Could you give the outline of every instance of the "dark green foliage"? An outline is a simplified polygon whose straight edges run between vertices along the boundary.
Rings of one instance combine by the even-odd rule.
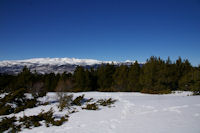
[[[0,115],[6,115],[10,114],[14,112],[14,108],[13,108],[9,105],[5,105],[5,107],[2,103],[0,106]]]
[[[75,91],[79,91],[84,90],[87,86],[86,87],[87,82],[88,82],[90,81],[86,81],[86,74],[84,68],[80,66],[78,66],[75,71],[74,73],[75,85],[76,83],[75,87]]]
[[[80,96],[79,96],[75,98],[72,102],[72,106],[73,105],[81,106],[84,101],[84,95]]]
[[[94,68],[84,67],[78,66],[73,74],[67,73],[60,74],[56,74],[52,73],[43,75],[35,73],[31,73],[30,70],[25,67],[22,72],[17,75],[12,75],[0,74],[0,86],[1,92],[13,92],[21,88],[26,88],[27,92],[33,94],[34,97],[37,98],[46,94],[46,92],[57,91],[56,88],[63,88],[63,91],[67,92],[71,91],[75,92],[84,91],[106,91],[110,92],[115,91],[121,91],[123,92],[128,91],[135,92],[154,93],[152,94],[161,93],[169,93],[175,90],[185,90],[198,92],[200,88],[199,78],[200,72],[199,67],[193,67],[187,59],[183,61],[180,57],[174,62],[172,62],[169,57],[166,61],[153,56],[148,59],[146,63],[141,65],[136,62],[130,66],[109,64],[103,64],[99,66]]]
[[[91,99],[85,99],[85,102],[88,103],[94,100],[92,99],[94,98],[89,98]]]
[[[128,88],[128,66],[122,65],[118,67],[117,66],[115,73],[113,75],[113,82],[112,87],[114,91],[121,91],[121,90],[125,91],[129,91]]]
[[[64,108],[68,107],[66,108],[70,108],[70,106],[72,102],[73,95],[69,95],[65,94],[62,92],[57,92],[57,95],[59,103],[58,107],[61,112]]]
[[[134,91],[137,92],[141,91],[141,84],[139,80],[140,80],[141,68],[137,61],[135,63],[131,65],[129,69],[128,76],[127,81],[128,79],[128,85],[127,87],[128,91],[132,91],[130,92]]]
[[[170,93],[172,89],[173,90],[177,90],[178,89],[176,83],[177,85],[177,81],[175,73],[176,72],[176,68],[174,64],[171,64],[171,62],[169,58],[168,59],[166,62],[163,60],[159,58],[153,57],[151,57],[141,69],[140,79],[140,83],[142,87],[142,88],[141,92],[155,94],[160,93],[158,94]]]
[[[194,89],[193,91],[193,95],[200,95],[200,89]]]
[[[0,99],[0,115],[5,115],[15,112],[15,108],[10,105],[11,104],[15,104],[17,107],[22,106],[23,106],[25,98],[24,91],[25,93],[25,89],[21,88],[22,89],[19,89],[13,92],[11,92],[7,95],[3,97],[5,98]]]
[[[52,109],[48,110],[50,111],[44,112],[43,111],[37,115],[29,116],[25,116],[19,119],[19,123],[20,121],[24,127],[27,128],[36,127],[41,126],[40,121],[46,120],[45,121],[45,123],[48,124],[52,124],[54,122],[53,111]]]
[[[14,85],[14,80],[16,83],[16,77],[17,76],[13,75],[0,74],[0,93],[6,92],[10,92],[12,89],[12,88],[16,87]]]
[[[91,110],[98,110],[99,109],[98,105],[105,106],[107,106],[112,107],[110,105],[115,103],[117,101],[115,100],[114,100],[111,98],[107,99],[99,99],[97,102],[93,103],[88,103],[93,99],[88,99],[90,100],[86,101],[87,103],[85,107],[82,107],[82,109]]]
[[[58,126],[62,125],[64,122],[68,121],[68,117],[70,116],[66,115],[62,117],[61,116],[60,120],[54,120],[53,125]]]
[[[115,69],[116,69],[114,65],[115,64],[108,64],[104,65],[102,64],[97,70],[97,82],[99,89],[97,90],[102,91],[114,91],[111,87],[113,83],[113,74],[115,73]]]
[[[179,81],[179,88],[182,90],[188,90],[193,91],[194,95],[200,95],[200,69],[199,67],[197,68],[192,68],[192,70],[183,76],[181,78]]]
[[[24,105],[19,106],[15,108],[14,113],[17,113],[24,110],[28,108],[32,108],[37,106],[38,101],[35,99],[27,99],[24,104]]]
[[[91,110],[98,110],[98,105],[95,103],[91,103],[93,104],[87,104],[85,108],[84,106],[82,109]]]
[[[73,77],[75,82],[75,86],[73,91],[77,92],[82,91],[92,91],[96,86],[95,81],[96,83],[96,77],[95,77],[96,75],[92,69],[89,71],[87,68],[86,71],[83,67],[79,66],[78,66],[75,71]]]
[[[16,117],[13,117],[9,118],[5,117],[0,121],[0,132],[3,132],[11,128],[12,131],[19,131],[18,127],[16,126],[15,125],[16,120],[17,122]]]
[[[110,105],[115,103],[117,101],[115,100],[114,100],[111,98],[107,99],[100,99],[96,102],[98,103],[102,106],[110,106]]]
[[[79,96],[74,99],[71,104],[71,105],[75,105],[80,106],[86,103],[86,107],[82,107],[82,109],[92,110],[96,110],[98,109],[98,105],[105,106],[110,106],[110,105],[115,103],[117,101],[112,99],[113,98],[105,99],[101,99],[99,100],[95,103],[89,103],[93,101],[93,98],[87,99],[84,98],[84,95],[81,96]]]
[[[142,84],[142,89],[141,91],[145,93],[153,93],[151,94],[157,93],[161,93],[162,90],[164,90],[166,89],[162,87],[165,87],[163,82],[158,78],[162,76],[162,70],[165,70],[161,67],[163,67],[164,61],[159,58],[158,60],[156,57],[151,57],[147,62],[142,68],[142,77],[141,75],[140,80]]]
[[[16,84],[16,88],[30,88],[32,84],[33,75],[32,74],[28,68],[26,67],[25,66],[20,74],[19,72],[17,79],[17,83],[15,80]]]
[[[7,115],[13,113],[17,113],[24,110],[24,109],[31,108],[35,107],[37,105],[38,101],[35,99],[27,99],[25,95],[26,90],[23,88],[21,88],[17,90],[9,93],[8,95],[4,96],[4,98],[0,99],[0,115]],[[10,105],[15,105],[13,106]]]
[[[52,125],[53,126],[59,126],[63,124],[64,122],[68,121],[68,115],[66,115],[57,120],[55,118],[53,115],[53,112],[52,107],[49,111],[45,112],[43,111],[37,115],[29,116],[24,116],[19,118],[19,120],[16,119],[16,117],[7,118],[7,117],[2,118],[2,120],[0,122],[0,132],[3,132],[9,130],[9,132],[17,132],[21,131],[21,128],[26,128],[30,129],[34,127],[38,127],[42,125],[40,122],[43,121],[45,121],[45,125],[48,127]]]
[[[49,125],[59,126],[63,124],[64,122],[68,121],[68,115],[61,117],[60,120],[55,120],[55,116],[54,118],[53,113],[52,107],[49,111],[45,112],[43,111],[37,115],[29,116],[25,116],[19,119],[19,123],[20,122],[22,127],[27,128],[37,127],[41,126],[41,122],[40,124],[41,121],[45,121],[46,128],[47,127],[51,126]]]

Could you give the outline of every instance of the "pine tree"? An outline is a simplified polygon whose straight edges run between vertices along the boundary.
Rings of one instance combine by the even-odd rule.
[[[84,68],[82,66],[78,66],[74,72],[74,75],[73,75],[75,82],[75,91],[83,91],[86,87],[86,77]]]
[[[118,91],[129,91],[128,88],[128,67],[126,65],[122,65],[118,67],[117,66],[115,73],[113,75],[113,82],[112,86],[113,90]]]
[[[115,71],[115,67],[114,64],[107,64],[105,65],[103,64],[98,68],[97,73],[98,78],[97,81],[99,88],[100,91],[112,91],[111,88],[113,81],[113,75]]]
[[[17,77],[16,88],[30,88],[32,85],[32,80],[33,76],[29,69],[25,66],[22,71],[23,72],[19,73]]]
[[[128,74],[128,80],[127,78],[128,82],[128,90],[130,91],[134,91],[138,92],[141,91],[141,86],[139,81],[140,77],[140,73],[141,69],[140,71],[141,68],[137,61],[135,63],[130,66]]]

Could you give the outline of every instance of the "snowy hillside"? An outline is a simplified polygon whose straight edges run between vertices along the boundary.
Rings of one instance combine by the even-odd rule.
[[[0,73],[19,73],[22,69],[25,65],[26,66],[32,70],[30,71],[35,71],[35,70],[40,73],[52,73],[50,72],[59,73],[63,73],[64,71],[73,72],[76,66],[80,65],[81,66],[85,66],[85,67],[98,65],[108,63],[113,63],[116,65],[124,64],[129,65],[135,61],[133,61],[128,60],[123,62],[111,61],[102,61],[91,59],[85,59],[67,58],[32,58],[34,59],[20,60],[14,60],[8,61],[10,60],[4,61],[0,61]]]
[[[27,133],[170,133],[200,133],[200,96],[187,96],[192,93],[187,92],[183,92],[179,93],[164,95],[155,95],[136,93],[112,93],[90,92],[84,93],[75,93],[74,95],[76,96],[84,94],[87,99],[93,97],[94,99],[105,98],[111,98],[119,100],[113,105],[115,106],[110,108],[106,107],[101,107],[100,110],[95,111],[87,110],[83,110],[79,109],[79,112],[74,113],[69,116],[69,121],[58,127],[54,126],[46,128],[45,126],[34,128],[30,130],[25,128],[22,132]],[[57,102],[50,105],[37,107],[32,109],[28,109],[24,111],[25,115],[31,115],[39,113],[41,109],[48,110],[51,106],[56,111],[55,114],[59,116],[62,113],[66,113],[67,109],[62,112],[57,111]],[[55,93],[48,93],[48,99],[47,97],[41,100],[47,101],[51,101],[55,99]],[[23,116],[23,112],[16,114],[16,116]]]
[[[76,65],[91,65],[105,63],[112,63],[108,61],[102,61],[90,59],[84,59],[68,58],[32,58],[34,59],[20,60],[5,61],[1,61],[0,64],[0,66],[8,66],[17,65],[21,64],[29,66],[30,65],[34,64],[47,65],[47,64],[50,65],[63,65],[67,64]],[[116,61],[115,63],[117,63]]]

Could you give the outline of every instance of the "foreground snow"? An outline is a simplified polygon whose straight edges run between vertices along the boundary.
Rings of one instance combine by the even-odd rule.
[[[86,99],[92,97],[96,99],[105,98],[111,98],[119,100],[114,104],[115,107],[107,108],[109,107],[101,107],[101,109],[97,111],[81,110],[79,107],[79,112],[70,115],[69,121],[65,123],[61,126],[56,127],[56,126],[45,128],[47,127],[43,126],[31,129],[32,130],[25,129],[21,132],[28,133],[68,133],[170,133],[200,133],[200,96],[187,96],[191,94],[187,92],[164,95],[153,95],[137,93],[112,93],[90,92],[85,93],[75,93],[74,96],[85,94]],[[24,113],[28,115],[38,114],[42,109],[47,110],[51,107],[53,107],[55,111],[55,115],[61,115],[67,113],[67,109],[60,113],[56,108],[57,103],[53,103],[53,104],[45,106],[41,106],[36,108],[31,109],[27,109]],[[54,101],[56,97],[55,98],[55,93],[49,93],[47,98],[40,99],[46,101]],[[15,116],[23,116],[23,113],[20,113]]]

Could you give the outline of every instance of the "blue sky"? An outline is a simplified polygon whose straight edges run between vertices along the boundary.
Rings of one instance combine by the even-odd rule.
[[[180,56],[189,59],[192,64],[196,65],[200,64],[200,0],[136,0],[138,1],[130,0],[18,0],[0,0],[0,60],[6,60],[23,59],[41,57],[64,57],[87,58],[91,58],[101,60],[112,60],[121,61],[129,59],[130,60],[138,60],[139,62],[143,62],[151,56],[159,56],[165,60],[169,55],[173,61]]]

